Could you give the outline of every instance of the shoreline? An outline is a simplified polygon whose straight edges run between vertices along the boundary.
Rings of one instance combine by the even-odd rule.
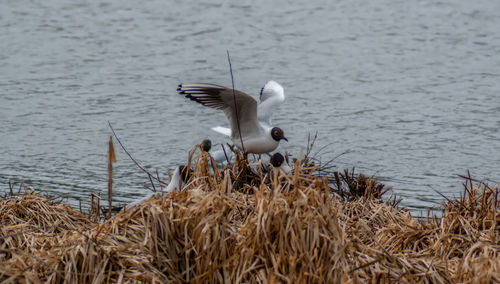
[[[157,198],[151,198],[129,210],[122,211],[103,221],[98,210],[87,216],[66,205],[53,202],[33,192],[1,198],[0,275],[1,281],[88,282],[223,282],[294,282],[325,283],[383,281],[450,283],[455,282],[500,282],[500,217],[498,189],[469,180],[463,197],[446,202],[441,218],[418,220],[408,212],[396,208],[397,200],[381,200],[386,187],[375,180],[346,172],[332,178],[339,185],[337,194],[333,194],[328,177],[315,177],[315,167],[306,161],[295,161],[293,171],[289,174],[276,170],[256,174],[238,156],[235,163],[221,170],[214,166],[207,152],[200,151],[189,159],[188,164],[193,164],[193,176],[181,191],[174,191]]]

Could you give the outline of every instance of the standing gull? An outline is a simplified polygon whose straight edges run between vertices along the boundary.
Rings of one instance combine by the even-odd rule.
[[[257,101],[247,94],[240,91],[218,85],[210,84],[192,83],[194,84],[180,84],[177,90],[179,94],[188,98],[205,106],[216,109],[223,110],[229,122],[231,132],[230,136],[233,143],[239,148],[245,150],[245,155],[249,153],[259,154],[271,152],[278,147],[279,141],[283,139],[288,141],[284,134],[282,129],[278,127],[272,127],[265,121],[270,122],[267,112],[262,115],[264,122],[260,121],[257,111]]]

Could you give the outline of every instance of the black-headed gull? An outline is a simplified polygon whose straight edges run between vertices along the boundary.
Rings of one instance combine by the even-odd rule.
[[[288,174],[291,170],[291,168],[286,161],[284,156],[280,153],[276,153],[272,155],[269,162],[272,166]]]
[[[239,148],[245,150],[245,155],[249,153],[259,154],[271,152],[278,147],[279,141],[283,139],[288,141],[280,127],[270,127],[270,113],[276,102],[272,100],[274,89],[264,87],[261,93],[261,104],[268,100],[270,101],[263,106],[263,111],[262,115],[258,115],[257,106],[257,101],[247,94],[240,91],[218,85],[210,84],[192,83],[194,84],[180,84],[177,90],[179,94],[203,105],[209,107],[216,109],[223,110],[229,122],[232,142]],[[263,95],[265,99],[262,99]]]
[[[222,148],[220,150],[216,150],[212,149],[212,145],[211,141],[212,140],[206,139],[201,142],[202,147],[204,151],[209,153],[212,157],[218,166],[219,165],[223,165],[227,162],[232,159],[232,151],[225,151],[223,150],[223,146],[221,144]]]

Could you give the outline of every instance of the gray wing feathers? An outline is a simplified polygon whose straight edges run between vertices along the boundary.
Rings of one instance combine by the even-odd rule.
[[[234,90],[234,97],[233,94],[233,89],[211,84],[197,84],[180,84],[177,90],[179,94],[184,96],[205,106],[217,109],[223,110],[229,121],[232,132],[232,138],[239,138],[238,127],[236,116],[236,111],[238,115],[242,136],[251,136],[254,134],[260,133],[260,130],[257,119],[257,102],[250,96],[240,91]],[[236,110],[235,107],[235,98],[236,100]]]

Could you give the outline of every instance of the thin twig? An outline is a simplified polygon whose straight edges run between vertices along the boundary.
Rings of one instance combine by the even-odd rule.
[[[226,160],[228,164],[230,163],[227,153],[223,144],[221,144],[222,149],[225,156]]]
[[[113,133],[114,136],[124,151],[135,164],[144,172],[148,175],[150,179],[154,179],[161,183],[161,181],[155,177],[147,170],[134,159],[131,155],[125,148],[118,137],[117,136],[110,122],[108,120],[108,124]]]
[[[354,268],[349,271],[348,272],[348,273],[352,273],[356,271],[357,270],[362,269],[376,263],[381,261],[384,258],[380,257],[376,259],[372,261],[371,261],[359,266]]]
[[[451,200],[448,198],[443,194],[437,190],[432,187],[431,185],[426,185],[433,190],[445,199],[450,203],[454,205],[455,205],[454,201],[459,201],[457,200]],[[462,203],[461,201],[460,203]]]
[[[336,143],[334,142],[330,143],[329,143],[320,148],[319,150],[314,153],[312,157],[316,157],[319,154],[326,148]]]
[[[149,177],[153,190],[153,192],[156,192],[156,189],[152,178],[154,178],[154,176],[150,175],[147,176]]]
[[[350,150],[347,150],[335,156],[331,159],[322,165],[321,168],[323,171],[332,168],[327,166],[338,158],[344,155],[349,154],[355,151]],[[333,166],[331,167],[335,167],[337,166]]]
[[[10,196],[13,196],[14,195],[13,190],[13,186],[10,180],[8,182],[10,191],[8,192],[10,192]]]
[[[317,130],[316,132],[312,140],[312,142],[310,138],[310,133],[308,133],[308,140],[306,150],[305,159],[304,157],[304,161],[305,163],[307,159],[308,160],[318,135],[318,134]]]
[[[245,150],[242,138],[240,127],[240,123],[239,119],[237,106],[235,92],[234,83],[234,79],[233,75],[231,62],[230,59],[229,52],[227,49],[227,54],[230,71],[231,78],[232,84],[232,89],[234,105],[237,124],[240,140],[243,153],[245,153]]]

